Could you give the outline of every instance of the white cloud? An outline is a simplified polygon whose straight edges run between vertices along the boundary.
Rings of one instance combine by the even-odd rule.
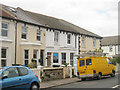
[[[118,33],[118,0],[33,0],[35,1],[31,0],[2,0],[1,3],[4,4],[9,5],[15,7],[20,7],[26,10],[27,10],[50,16],[56,17],[62,19],[63,19],[81,27],[100,35],[103,36],[117,35]]]

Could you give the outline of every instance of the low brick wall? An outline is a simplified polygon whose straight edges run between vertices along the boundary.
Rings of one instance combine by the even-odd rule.
[[[44,68],[42,67],[40,68],[36,69],[38,68],[34,69],[30,69],[37,75],[38,75],[38,77],[40,81],[40,82],[54,80],[66,78],[71,78],[72,76],[72,68],[70,67],[60,67],[48,68]]]
[[[55,80],[59,79],[62,79],[63,77],[63,68],[44,68],[43,71],[42,75],[43,73],[43,77],[41,77],[42,81],[47,81],[54,80],[57,79]]]

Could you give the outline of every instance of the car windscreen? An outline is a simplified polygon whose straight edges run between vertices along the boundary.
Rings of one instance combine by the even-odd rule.
[[[92,65],[92,63],[91,59],[86,59],[86,65]]]
[[[80,60],[79,63],[80,68],[81,66],[85,66],[85,64],[84,60]]]

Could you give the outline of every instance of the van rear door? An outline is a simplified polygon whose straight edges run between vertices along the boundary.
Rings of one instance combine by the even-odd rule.
[[[78,65],[78,70],[80,75],[83,74],[85,74],[85,69],[86,71],[85,65],[85,61],[86,60],[83,59],[79,60]]]
[[[86,59],[86,68],[85,66],[86,70],[86,74],[88,75],[92,75],[93,73],[93,66],[92,59]]]

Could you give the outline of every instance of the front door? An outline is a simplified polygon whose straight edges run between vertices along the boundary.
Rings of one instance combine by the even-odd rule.
[[[47,59],[48,57],[47,62],[47,66],[50,67],[51,65],[51,53],[49,51],[47,54]]]
[[[40,60],[41,58],[40,63],[43,67],[44,65],[44,50],[41,50],[40,53]]]
[[[59,54],[57,53],[53,53],[53,66],[59,66]]]

